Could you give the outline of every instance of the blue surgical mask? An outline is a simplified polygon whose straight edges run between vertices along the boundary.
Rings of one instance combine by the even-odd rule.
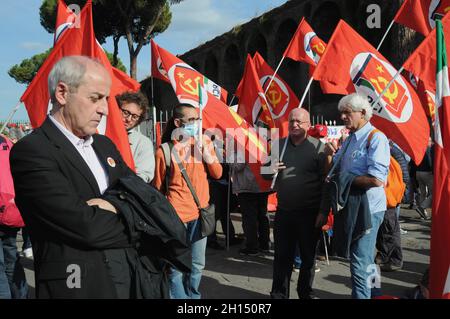
[[[185,133],[189,136],[193,137],[197,136],[199,131],[199,127],[198,127],[197,123],[190,123],[188,124],[184,124],[183,129]]]

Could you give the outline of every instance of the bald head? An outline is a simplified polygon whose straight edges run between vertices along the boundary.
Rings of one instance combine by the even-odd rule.
[[[293,140],[302,141],[307,138],[307,133],[310,127],[310,119],[309,112],[302,108],[295,108],[290,112],[289,117],[289,134]]]
[[[302,122],[306,121],[309,122],[310,118],[309,112],[305,109],[301,108],[296,108],[292,109],[289,115],[289,120],[294,117],[296,118],[300,118]]]

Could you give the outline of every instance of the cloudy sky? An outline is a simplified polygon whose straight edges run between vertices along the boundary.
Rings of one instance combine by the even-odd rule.
[[[181,54],[229,30],[234,26],[245,22],[261,14],[286,2],[285,0],[186,0],[181,3],[172,7],[172,23],[164,33],[155,38],[156,42],[161,46],[174,54]],[[52,45],[53,35],[46,32],[39,22],[39,8],[42,2],[41,0],[17,0],[15,1],[2,1],[2,10],[0,10],[0,36],[2,43],[0,54],[0,120],[6,119],[11,110],[18,102],[26,87],[18,83],[6,73],[14,64],[18,64],[24,59],[44,51]],[[142,50],[138,58],[138,81],[148,76],[150,72],[150,48],[148,44]],[[119,56],[128,69],[129,62],[128,51],[125,39],[121,39],[119,51]],[[28,120],[25,109],[23,105],[13,118],[19,120]],[[112,53],[112,41],[108,41],[104,47]]]

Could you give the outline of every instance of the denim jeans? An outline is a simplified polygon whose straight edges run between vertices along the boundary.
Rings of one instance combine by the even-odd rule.
[[[188,238],[191,243],[192,260],[191,269],[191,273],[183,273],[172,267],[169,277],[170,291],[170,299],[200,299],[201,295],[199,291],[199,287],[203,270],[205,266],[205,257],[207,237],[201,238],[200,227],[198,220],[185,223],[187,230],[187,234]]]
[[[19,260],[19,256],[17,252],[16,239],[17,233],[17,229],[8,229],[5,227],[0,228],[0,299],[26,299],[28,292],[28,286],[26,282],[24,270]]]
[[[372,213],[371,216],[372,228],[364,235],[352,244],[350,248],[350,267],[352,286],[352,299],[371,299],[371,289],[376,287],[380,280],[380,273],[377,266],[374,262],[374,254],[377,235],[379,227],[383,221],[385,212],[381,210],[380,212]]]

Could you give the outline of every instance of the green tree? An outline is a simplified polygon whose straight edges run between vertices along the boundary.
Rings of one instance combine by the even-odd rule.
[[[46,51],[42,53],[34,55],[34,56],[28,59],[23,60],[20,64],[14,65],[8,72],[9,76],[13,78],[19,83],[26,84],[30,84],[34,77],[45,60],[51,52],[51,48]],[[126,68],[120,59],[118,59],[117,68],[126,73]],[[111,53],[105,51],[110,62],[112,63],[113,57]]]
[[[167,29],[171,21],[170,4],[180,3],[183,0],[93,0],[93,5],[94,27],[97,38],[101,44],[109,37],[113,38],[114,49],[113,56],[113,66],[118,54],[118,43],[121,38],[125,37],[128,47],[130,59],[130,75],[135,79],[137,74],[137,58],[143,46],[147,45],[151,38]],[[40,12],[41,24],[48,32],[53,33],[56,20],[56,12],[57,0],[44,0],[40,8]],[[65,0],[69,4],[76,4],[83,7],[87,0]]]

